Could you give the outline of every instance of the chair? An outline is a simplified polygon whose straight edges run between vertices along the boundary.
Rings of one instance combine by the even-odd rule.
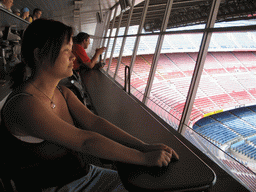
[[[10,171],[8,170],[8,166],[7,166],[5,161],[4,159],[5,155],[4,154],[0,154],[3,156],[0,159],[0,191],[7,192],[17,192],[14,182],[11,179]],[[0,113],[1,115],[1,110],[5,101],[9,95],[9,94],[1,101],[0,102]],[[0,129],[1,127],[1,117],[0,119]],[[2,152],[4,151],[2,150],[1,150]],[[1,146],[3,146],[2,144]]]

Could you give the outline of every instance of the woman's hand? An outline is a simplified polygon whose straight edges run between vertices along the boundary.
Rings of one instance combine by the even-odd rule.
[[[160,167],[164,166],[168,166],[168,165],[171,161],[173,154],[168,152],[164,150],[156,150],[158,151],[147,152],[149,153],[144,153],[145,157],[145,165],[148,166],[156,166]]]
[[[145,144],[139,148],[140,151],[145,153],[148,163],[149,166],[152,166],[153,163],[156,166],[161,166],[159,167],[166,166],[170,163],[170,162],[172,158],[178,160],[179,158],[178,154],[171,148],[168,146],[164,144]]]

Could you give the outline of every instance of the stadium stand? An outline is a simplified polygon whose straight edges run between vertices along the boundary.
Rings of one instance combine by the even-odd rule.
[[[224,120],[222,121],[224,125],[225,125],[236,132],[237,133],[245,137],[247,137],[256,133],[256,129],[253,129],[253,127],[247,123],[240,119],[236,118],[232,119]]]
[[[232,145],[231,144],[231,149],[239,153],[243,154],[243,155],[248,157],[249,158],[256,160],[256,147],[251,145],[250,145],[243,140],[239,142]]]
[[[242,49],[243,48],[256,48],[256,45],[254,41],[248,36],[251,33],[243,32],[238,32],[240,33],[235,33],[233,34],[235,38],[235,41],[238,42]]]
[[[214,143],[216,143],[221,144],[221,145],[231,141],[239,137],[239,135],[238,135],[232,131],[228,129],[223,125],[218,122],[214,122],[216,123],[207,124],[203,126],[196,129],[195,131],[201,134],[205,137],[206,137]]]
[[[140,42],[138,50],[140,52],[144,52],[146,51],[148,53],[154,51],[155,49],[158,37],[159,36],[142,36],[140,40]]]
[[[195,61],[185,53],[181,53],[171,54],[167,53],[166,55],[170,60],[174,62],[177,67],[185,74],[188,76],[192,76],[195,65]]]
[[[192,50],[196,48],[196,46],[191,43],[188,39],[183,36],[185,35],[168,35],[164,38],[166,38],[166,41],[171,42],[172,49],[177,50],[177,49],[181,49]]]
[[[202,34],[198,33],[199,34],[188,35],[190,36],[189,40],[193,45],[194,46],[196,51],[198,51],[202,40]]]
[[[205,71],[209,74],[220,74],[228,72],[223,68],[223,66],[210,54],[212,53],[207,53],[206,60],[204,66],[204,71]],[[196,61],[198,53],[188,53],[188,55]]]
[[[256,136],[252,136],[254,137],[248,138],[248,142],[250,142],[254,145],[256,146]]]
[[[211,52],[212,56],[230,73],[237,72],[238,70],[242,72],[246,71],[246,70],[241,64],[237,58],[230,52]]]
[[[237,102],[228,94],[225,93],[223,94],[211,96],[210,97],[216,104],[217,105],[219,106],[219,109],[223,109],[230,108],[232,106],[236,106],[237,104]]]
[[[242,174],[237,174],[235,173],[240,179],[241,180],[246,183],[246,184],[251,190],[252,191],[256,191],[256,188],[254,184],[256,183],[256,177],[250,175]]]
[[[247,51],[249,52],[242,51],[244,52],[233,52],[234,56],[241,62],[243,66],[245,66],[247,70],[251,72],[255,72],[256,70],[255,62],[256,58],[255,54],[252,53],[254,52]]]
[[[212,37],[213,41],[212,39],[209,49],[218,49],[223,48],[221,49],[225,48],[223,49],[230,48],[238,48],[238,47],[234,42],[234,41],[229,38],[226,34],[220,33],[213,33]]]

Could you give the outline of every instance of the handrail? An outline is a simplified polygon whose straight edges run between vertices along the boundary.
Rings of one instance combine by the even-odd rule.
[[[27,21],[16,15],[5,9],[1,7],[0,8],[0,27],[10,27],[10,26],[18,30],[22,30],[26,29],[26,27],[31,23]]]
[[[128,94],[130,94],[130,67],[129,66],[125,66],[125,76],[124,91],[126,91],[127,93],[127,89],[128,87]],[[128,78],[127,76],[128,74]]]

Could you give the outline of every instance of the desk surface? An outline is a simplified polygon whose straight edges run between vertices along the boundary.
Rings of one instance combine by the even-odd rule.
[[[92,71],[80,74],[91,99],[91,101],[98,115],[108,120],[121,128],[127,132],[148,143],[163,143],[171,147],[179,154],[180,160],[175,162],[171,162],[168,167],[159,168],[155,167],[146,167],[134,165],[120,164],[118,166],[120,176],[127,188],[133,190],[151,189],[159,191],[160,190],[181,190],[191,188],[197,189],[200,188],[207,188],[215,184],[216,178],[214,171],[190,150],[173,134],[164,127],[128,95],[113,82],[109,80],[106,76],[99,71]]]

